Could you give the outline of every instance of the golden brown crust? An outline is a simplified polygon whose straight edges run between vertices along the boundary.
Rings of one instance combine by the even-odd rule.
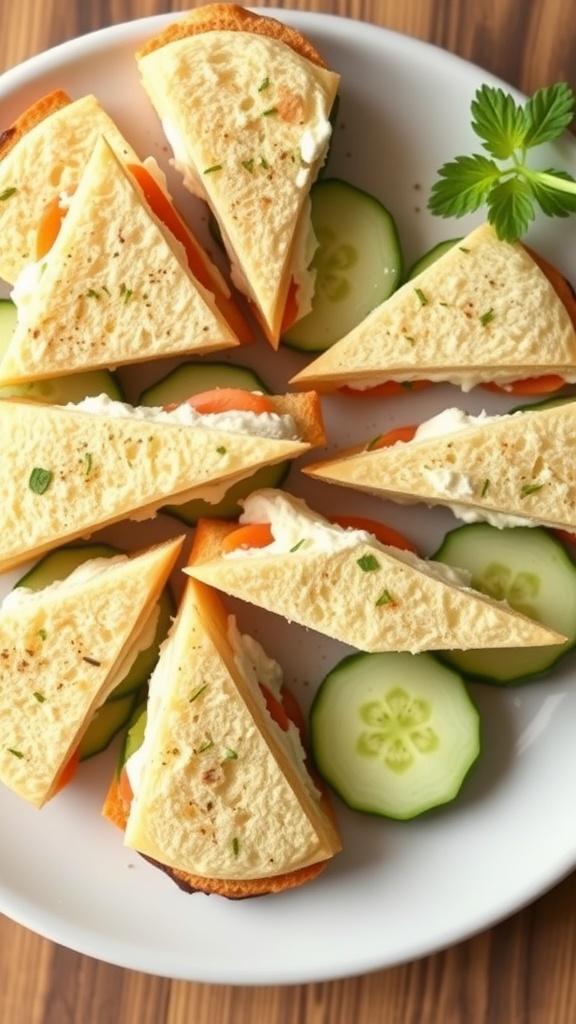
[[[28,108],[6,129],[0,133],[0,159],[5,157],[25,134],[53,113],[69,104],[71,100],[67,93],[62,90],[55,90],[41,98]]]
[[[267,36],[285,44],[303,57],[323,68],[329,67],[310,41],[297,30],[273,18],[255,14],[235,4],[215,3],[202,6],[187,13],[183,19],[170,25],[159,34],[148,41],[136,54],[138,58],[176,40],[204,32],[215,31],[233,31],[250,32]]]
[[[308,391],[300,394],[294,393],[289,393],[282,395],[268,396],[275,411],[280,415],[288,414],[293,417],[299,437],[307,443],[313,446],[324,446],[327,442],[320,399],[316,392]]]
[[[168,875],[183,891],[219,895],[229,899],[243,899],[282,891],[299,886],[316,878],[327,867],[328,861],[323,861],[294,871],[263,879],[241,880],[212,879],[183,872],[160,863],[146,856],[145,859]],[[123,831],[127,822],[128,812],[120,793],[119,778],[115,775],[109,787],[102,810],[103,816],[111,823]],[[327,796],[323,795],[322,799],[325,810],[332,815],[332,811]]]

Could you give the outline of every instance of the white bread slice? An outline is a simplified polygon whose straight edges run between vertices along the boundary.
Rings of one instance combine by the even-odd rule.
[[[489,418],[471,418],[470,425],[460,430],[459,425],[468,421],[460,410],[447,410],[430,422],[447,431],[439,436],[423,436],[406,443],[399,442],[389,447],[343,451],[335,458],[305,467],[305,472],[324,481],[368,492],[401,503],[422,502],[430,506],[441,505],[450,507],[456,516],[467,521],[485,520],[495,525],[540,525],[572,531],[576,531],[576,483],[571,455],[576,449],[576,401]]]
[[[127,672],[138,653],[140,643],[184,540],[180,537],[130,557],[100,559],[84,565],[80,576],[31,594],[13,607],[0,608],[0,649],[2,653],[2,686],[0,690],[0,781],[39,808],[56,792],[60,774],[76,748],[95,712],[118,682],[117,669]],[[93,565],[97,574],[85,578]]]
[[[117,415],[116,403],[104,404],[102,413],[85,411],[74,406],[53,406],[13,399],[0,401],[0,452],[5,469],[0,486],[0,573],[73,538],[83,537],[103,526],[126,518],[143,519],[153,516],[160,507],[199,498],[214,502],[220,499],[232,483],[248,476],[262,466],[298,457],[323,438],[316,395],[270,397],[278,413],[291,412],[300,440],[285,440],[203,427],[161,422],[132,415]],[[120,411],[130,412],[130,407],[122,406]]]
[[[199,878],[250,882],[295,871],[330,858],[342,848],[338,831],[305,767],[303,749],[300,761],[287,735],[270,717],[251,661],[246,666],[237,628],[216,593],[189,578],[178,613],[150,681],[146,730],[139,756],[138,784],[131,804],[125,831],[125,845],[160,863]]]
[[[310,228],[308,192],[326,156],[330,132],[329,117],[339,84],[339,76],[328,69],[306,39],[275,19],[252,13],[234,4],[211,4],[194,11],[151,41],[136,55],[143,85],[157,113],[174,153],[174,165],[183,174],[186,187],[206,200],[218,222],[230,258],[233,282],[248,296],[271,344],[277,348],[287,296],[295,270],[304,277],[313,252],[307,252],[307,235]]]
[[[98,138],[104,135],[121,160],[127,163],[140,163],[139,157],[94,95],[87,95],[73,101],[63,90],[56,90],[42,98],[25,111],[0,137],[0,195],[9,194],[0,204],[0,277],[12,285],[24,267],[34,260],[38,224],[47,204],[59,193],[66,193],[75,188]]]
[[[298,387],[314,387],[320,391],[332,391],[344,385],[364,389],[389,381],[408,382],[418,380],[451,382],[466,391],[483,382],[502,384],[551,373],[576,382],[576,331],[568,312],[549,280],[522,244],[501,242],[487,223],[478,227],[415,278],[407,282],[367,316],[364,321],[293,377],[291,383]]]
[[[235,525],[204,519],[196,529],[197,560],[183,572],[234,597],[265,608],[287,619],[367,652],[489,648],[551,645],[562,641],[558,634],[512,610],[508,604],[496,601],[470,588],[467,576],[399,549],[384,546],[369,534],[332,525],[292,495],[270,489],[252,493],[244,503],[243,521],[270,523],[275,540],[271,546],[222,556],[221,543]]]
[[[33,264],[37,271],[30,286],[12,293],[19,310],[16,327],[0,367],[0,384],[10,384],[187,353],[206,352],[234,347],[240,343],[216,307],[213,296],[200,285],[188,270],[184,250],[144,202],[140,190],[104,138],[98,138],[52,247],[41,263]]]

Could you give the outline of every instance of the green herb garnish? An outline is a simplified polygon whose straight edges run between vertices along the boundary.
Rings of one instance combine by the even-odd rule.
[[[377,558],[371,554],[367,554],[360,557],[356,562],[363,572],[375,571],[380,568],[380,564]]]
[[[225,759],[227,759],[234,760],[238,758],[237,752],[229,748],[226,748],[225,751],[224,755]]]
[[[53,471],[39,467],[34,467],[31,472],[28,483],[31,490],[37,494],[43,494],[48,489],[53,478]]]
[[[87,292],[87,296],[91,298],[99,299],[100,298],[100,294],[94,289],[90,288]]]
[[[487,326],[494,318],[494,310],[491,308],[481,315],[479,319],[482,326]]]
[[[296,552],[296,551],[300,549],[305,542],[306,538],[302,538],[297,542],[289,549],[290,553]]]
[[[36,690],[33,694],[34,698],[40,703],[41,703],[45,702],[46,698],[41,692],[37,691]]]
[[[254,160],[255,159],[251,158],[250,159],[243,161],[242,160],[242,165],[248,172],[252,173],[254,168]]]
[[[221,164],[215,164],[205,169],[203,173],[205,174],[209,174],[217,172],[223,169]]]
[[[376,607],[388,605],[394,603],[392,596],[388,590],[384,589],[379,597],[375,603]]]
[[[258,88],[258,92],[262,92],[263,91],[269,87],[270,83],[269,77],[265,77],[261,83]]]
[[[278,107],[274,106],[267,109],[262,112],[262,116],[267,117],[276,114],[278,111]]]
[[[484,481],[481,492],[481,497],[485,497],[489,489],[490,485],[490,481],[487,477]]]
[[[22,752],[14,748],[8,747],[10,748],[7,748],[9,753],[10,753],[21,760],[24,756]]]
[[[521,491],[521,497],[523,498],[539,491],[543,486],[544,484],[534,483],[532,484],[526,484],[522,486]]]
[[[214,742],[211,737],[207,737],[203,742],[198,749],[198,753],[203,753],[210,749],[214,746]]]
[[[235,857],[237,857],[239,853],[239,841],[237,837],[233,837],[231,845],[232,845],[232,851]]]
[[[522,106],[500,88],[483,85],[477,91],[471,105],[472,127],[490,156],[479,154],[458,157],[439,168],[439,180],[433,185],[427,206],[435,215],[461,217],[486,205],[488,220],[501,240],[513,242],[522,236],[535,216],[535,207],[539,206],[545,215],[565,217],[576,211],[576,180],[565,171],[552,169],[537,171],[526,164],[527,151],[559,138],[569,126],[574,116],[576,93],[565,81],[539,89]]]
[[[427,306],[428,300],[422,289],[416,287],[415,292],[421,306]]]
[[[224,446],[217,446],[216,450],[218,454],[222,455],[226,454],[227,450],[228,449]]]
[[[203,684],[196,689],[191,695],[189,699],[190,703],[194,702],[206,689],[208,684]]]
[[[120,287],[120,292],[123,297],[126,304],[129,302],[133,294],[133,290],[128,288],[125,283],[122,283]]]
[[[92,453],[86,451],[84,458],[84,472],[85,476],[89,475],[92,469],[93,462],[93,458]]]
[[[8,199],[12,196],[18,192],[17,187],[7,187],[4,191],[0,193],[0,201],[4,201]]]

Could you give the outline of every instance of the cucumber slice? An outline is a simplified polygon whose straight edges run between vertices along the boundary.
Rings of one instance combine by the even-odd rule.
[[[106,544],[85,544],[67,546],[54,550],[46,555],[15,584],[33,590],[40,590],[54,582],[65,579],[74,569],[89,559],[113,556],[122,553],[118,549]],[[138,654],[130,670],[108,697],[106,703],[111,703],[135,692],[139,687],[147,682],[157,660],[159,646],[167,634],[174,611],[173,602],[169,591],[165,589],[159,601],[159,616],[153,643]]]
[[[440,242],[421,256],[412,266],[408,272],[406,279],[411,280],[435,262],[455,245],[462,240],[458,237]]]
[[[96,370],[87,372],[69,375],[62,377],[0,387],[0,397],[24,397],[51,404],[65,404],[69,402],[78,402],[88,396],[96,396],[103,393],[116,400],[124,400],[123,391],[116,376],[108,370]],[[8,299],[2,299],[0,303],[0,362],[6,352],[16,323],[17,312],[14,303]]]
[[[462,677],[429,654],[387,653],[358,654],[345,657],[322,682],[313,702],[310,714],[311,745],[319,773],[350,808],[366,813],[402,820],[410,819],[455,799],[480,752],[480,719]]]
[[[116,765],[116,775],[119,777],[126,762],[129,758],[142,744],[144,737],[147,719],[147,700],[137,702],[127,724],[127,728]]]
[[[183,363],[157,383],[143,392],[138,400],[139,404],[149,406],[161,406],[184,401],[192,395],[218,387],[232,387],[269,394],[269,389],[255,372],[249,368],[222,362],[202,363]],[[188,525],[193,525],[202,517],[229,519],[236,518],[241,510],[239,502],[254,490],[262,488],[280,488],[289,470],[289,462],[259,468],[250,478],[234,483],[220,502],[214,504],[198,499],[180,505],[166,506],[166,511]]]
[[[79,745],[80,761],[86,760],[105,750],[114,738],[129,721],[134,705],[135,695],[132,693],[110,703],[104,703],[97,711]]]
[[[390,212],[373,196],[337,178],[327,178],[316,182],[311,191],[311,218],[318,245],[311,265],[316,271],[316,282],[311,311],[284,333],[282,340],[288,346],[304,351],[323,351],[361,322],[369,312],[389,297],[399,283],[403,264],[401,247],[395,222]]]
[[[469,677],[500,685],[509,685],[547,674],[576,644],[576,567],[563,544],[543,528],[519,527],[500,529],[485,523],[463,525],[448,533],[433,559],[469,571],[475,588],[498,599],[505,599],[517,610],[557,630],[568,638],[566,643],[548,647],[462,652],[442,652],[441,658]]]

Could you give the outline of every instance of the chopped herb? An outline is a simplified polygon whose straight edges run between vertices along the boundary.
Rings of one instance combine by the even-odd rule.
[[[375,571],[380,568],[380,564],[377,558],[371,554],[367,554],[360,557],[356,562],[363,572]]]
[[[124,299],[124,302],[127,303],[129,302],[133,294],[133,290],[129,289],[123,282],[120,287],[120,292]]]
[[[42,494],[48,489],[53,478],[53,471],[39,467],[34,467],[30,475],[28,483],[31,490],[37,494]]]
[[[543,486],[543,484],[534,483],[523,485],[521,489],[521,497],[525,497],[530,495],[540,490]]]
[[[207,737],[198,749],[198,753],[202,753],[205,752],[213,747],[214,743],[213,738]]]
[[[109,297],[110,296],[110,292],[107,286],[105,285],[102,286],[102,291],[106,293]]]
[[[101,662],[89,656],[85,656],[81,659],[89,664],[93,666],[99,667],[101,664]]]
[[[305,542],[306,538],[301,538],[298,542],[289,549],[291,553],[296,552]]]
[[[415,292],[421,306],[427,306],[428,300],[422,289],[416,287]]]
[[[37,691],[36,690],[33,694],[34,698],[40,703],[41,703],[45,702],[46,698],[45,697],[41,692]]]
[[[12,196],[18,192],[17,187],[7,187],[0,195],[0,201],[4,201],[8,199]]]
[[[194,702],[205,690],[208,684],[203,684],[194,691],[190,697],[189,700],[190,703]]]
[[[232,838],[232,851],[235,857],[237,857],[239,853],[239,841],[237,837]]]
[[[206,174],[210,174],[222,170],[222,165],[220,164],[214,164],[205,169],[203,173]]]
[[[258,92],[262,92],[269,87],[270,83],[269,77],[265,77],[258,88]]]
[[[467,254],[471,251],[470,250],[468,247],[463,246],[459,246],[460,251]]]
[[[414,339],[412,336],[405,334],[404,335],[405,340],[409,342],[410,344],[414,344]]]
[[[224,446],[217,446],[216,450],[218,454],[222,455],[226,454],[227,450],[228,449]]]
[[[238,756],[236,752],[236,751],[226,747],[224,755],[225,759],[235,760]]]
[[[243,161],[242,160],[242,165],[245,169],[251,173],[253,172],[254,166],[254,160],[255,159],[251,158],[250,159]]]
[[[392,596],[388,590],[384,589],[379,597],[375,603],[376,607],[383,606],[394,603]]]
[[[267,160],[263,157],[261,157],[260,160],[260,165],[263,169],[267,169],[269,168],[269,164]]]
[[[491,308],[480,316],[480,322],[484,327],[494,319],[494,310]]]
[[[487,477],[484,481],[481,492],[481,497],[485,497],[489,489],[490,485],[490,481]]]
[[[262,112],[262,116],[266,117],[269,116],[276,114],[278,111],[278,107],[274,106],[267,109]]]
[[[93,457],[91,452],[86,452],[84,458],[84,472],[87,477],[92,469],[93,461]]]
[[[101,294],[94,289],[90,288],[87,292],[87,296],[91,298],[94,298],[99,299]]]
[[[24,756],[22,752],[16,749],[10,747],[8,748],[7,748],[9,753],[10,753],[21,760]]]
[[[366,451],[374,450],[379,447],[379,443],[383,435],[379,434],[372,439],[366,446]]]
[[[46,630],[42,628],[41,627],[38,631],[38,635],[40,639],[44,640],[46,639],[48,634]]]

